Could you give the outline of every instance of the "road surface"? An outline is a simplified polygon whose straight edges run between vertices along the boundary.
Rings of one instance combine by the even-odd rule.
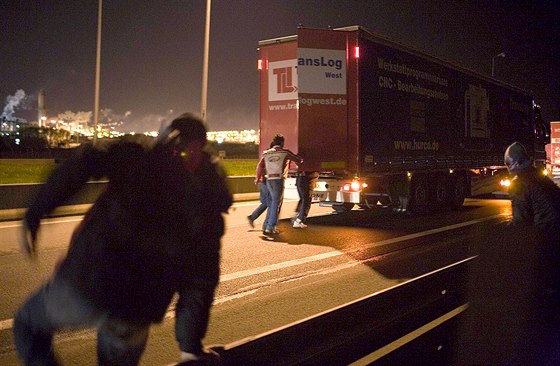
[[[511,213],[509,200],[483,200],[469,199],[462,210],[416,217],[384,211],[374,212],[357,210],[337,215],[331,214],[331,210],[313,205],[307,229],[292,229],[287,219],[291,216],[296,202],[288,201],[284,204],[279,236],[272,238],[266,237],[258,230],[248,228],[246,218],[257,203],[236,203],[226,218],[227,231],[223,241],[222,262],[222,275],[205,344],[228,344],[273,330],[332,309],[474,255],[482,245],[488,245],[489,238],[509,220]],[[39,243],[39,260],[31,264],[18,253],[16,239],[21,226],[19,222],[0,222],[0,365],[18,365],[11,334],[11,322],[15,310],[36,287],[49,276],[56,261],[65,254],[70,234],[82,217],[75,216],[45,220],[42,226]],[[90,330],[59,333],[55,340],[55,348],[65,365],[95,365],[95,333]],[[178,351],[173,334],[173,303],[164,322],[152,328],[148,345],[142,360],[143,365],[165,365],[177,360]],[[263,217],[255,223],[259,229]]]

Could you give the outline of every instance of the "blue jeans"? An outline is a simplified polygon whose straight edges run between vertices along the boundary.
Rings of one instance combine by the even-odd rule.
[[[283,195],[284,179],[267,179],[267,187],[269,191],[270,195],[270,204],[268,207],[267,213],[265,221],[265,230],[272,230],[277,226],[280,207],[281,207],[281,202]]]
[[[267,208],[269,204],[270,198],[270,194],[265,180],[265,182],[263,182],[258,184],[260,196],[260,205],[252,212],[250,216],[249,216],[252,221],[256,220]]]
[[[59,276],[55,276],[50,282],[44,285],[20,308],[15,316],[13,330],[15,343],[18,355],[24,361],[25,365],[58,365],[52,347],[53,334],[58,330],[70,329],[97,328],[97,352],[99,365],[137,365],[145,348],[149,332],[149,324],[135,324],[119,319],[111,318],[108,312],[96,308],[75,291],[66,281]]]

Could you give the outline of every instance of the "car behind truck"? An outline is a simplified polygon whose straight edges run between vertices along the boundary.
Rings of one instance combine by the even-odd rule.
[[[302,156],[304,160],[297,170],[319,172],[319,178],[313,192],[313,199],[338,211],[351,210],[356,204],[363,208],[387,207],[420,213],[432,209],[459,208],[475,186],[480,190],[487,176],[494,183],[505,170],[502,153],[509,144],[517,140],[525,145],[537,164],[544,166],[547,135],[545,125],[531,95],[518,88],[439,59],[374,34],[359,26],[334,29],[298,28],[296,35],[260,41],[258,66],[260,77],[260,128],[261,154],[277,132],[286,136],[286,147]],[[487,185],[489,191],[499,189],[493,183]],[[287,187],[293,186],[293,182],[287,181]]]

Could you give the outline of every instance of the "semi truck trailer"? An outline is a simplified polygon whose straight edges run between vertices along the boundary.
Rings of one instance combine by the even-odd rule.
[[[390,207],[399,210],[420,213],[433,209],[458,209],[472,192],[473,187],[488,178],[497,182],[504,171],[503,154],[507,146],[515,141],[522,143],[538,165],[545,166],[547,130],[532,95],[521,89],[375,34],[360,26],[353,26],[335,29],[318,29],[299,27],[295,35],[263,40],[258,43],[258,66],[260,78],[260,152],[264,151],[277,133],[285,135],[286,147],[302,156],[304,160],[299,166],[291,165],[291,175],[303,172],[316,172],[319,177],[313,191],[314,201],[340,212],[352,209],[356,204],[363,208]],[[293,187],[293,180],[287,179],[286,188]]]
[[[550,144],[546,146],[547,154],[547,161],[549,170],[552,176],[557,179],[560,178],[560,121],[553,121],[549,123],[551,132],[550,137]]]

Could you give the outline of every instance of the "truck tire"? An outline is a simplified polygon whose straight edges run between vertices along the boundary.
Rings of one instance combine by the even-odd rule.
[[[432,187],[432,191],[431,193],[432,197],[432,201],[435,207],[439,210],[448,208],[450,186],[448,176],[443,174],[438,174],[431,177],[430,182],[430,187]]]
[[[409,201],[410,211],[415,214],[422,214],[427,212],[429,206],[430,198],[427,181],[425,177],[421,175],[416,175],[418,176],[413,176],[412,182],[410,190],[410,197]]]
[[[467,185],[466,181],[465,176],[461,174],[456,174],[458,175],[453,175],[449,181],[450,184],[448,204],[451,209],[455,210],[459,210],[463,205],[466,197]]]
[[[344,203],[341,205],[334,205],[332,206],[333,210],[337,213],[343,213],[352,210],[353,206],[354,208],[354,203]]]

